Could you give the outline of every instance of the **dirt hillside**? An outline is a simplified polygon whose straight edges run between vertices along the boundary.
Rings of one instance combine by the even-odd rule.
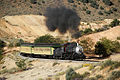
[[[87,37],[91,38],[93,41],[94,42],[100,41],[98,40],[104,37],[105,37],[111,40],[117,40],[117,36],[118,38],[120,35],[120,26],[116,26],[118,27],[115,27],[105,31],[92,34],[88,35],[86,35],[82,37],[79,38],[80,40]],[[77,40],[78,40],[78,39],[77,38]]]
[[[67,36],[67,34],[61,35],[57,30],[54,32],[49,31],[46,26],[45,22],[45,18],[44,16],[32,15],[23,15],[19,16],[7,16],[3,17],[0,21],[0,36],[3,37],[12,37],[21,38],[25,40],[31,40],[31,41],[37,37],[40,36],[47,34],[50,34],[57,37],[58,36]]]
[[[17,38],[21,38],[25,40],[25,41],[29,41],[32,42],[36,37],[41,36],[46,34],[50,34],[56,37],[59,37],[63,39],[67,39],[67,36],[71,34],[68,34],[68,32],[65,34],[60,34],[57,30],[53,32],[49,31],[47,27],[46,26],[46,18],[44,16],[34,15],[20,15],[18,16],[6,16],[1,18],[0,21],[0,37],[3,38],[3,37],[6,38],[10,38],[12,37]],[[86,35],[80,38],[80,39],[84,37],[89,37],[93,39],[94,41],[95,42],[99,40],[100,38],[105,37],[109,38],[110,39],[114,40],[119,36],[120,32],[120,26],[119,26],[112,28],[108,30],[101,32],[88,35]],[[89,23],[81,22],[79,28],[81,30],[86,28],[90,28],[94,30],[95,29],[102,27],[105,25],[110,24],[110,21],[111,23],[112,19],[106,19],[103,21],[97,21],[93,23]]]

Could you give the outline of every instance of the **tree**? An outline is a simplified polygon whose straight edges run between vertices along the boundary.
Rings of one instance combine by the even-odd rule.
[[[103,57],[108,57],[109,56],[114,52],[119,52],[120,47],[120,43],[116,41],[112,41],[106,38],[101,38],[103,39],[99,39],[101,40],[97,42],[95,46],[95,54],[100,55]]]
[[[34,40],[34,43],[63,43],[62,39],[61,41],[60,38],[55,38],[52,36],[48,34],[47,34],[43,36],[41,36],[39,37]]]

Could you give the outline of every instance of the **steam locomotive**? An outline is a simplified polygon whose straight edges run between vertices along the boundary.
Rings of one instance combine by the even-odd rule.
[[[20,54],[25,56],[29,55],[34,56],[38,55],[36,56],[42,56],[51,57],[57,59],[82,59],[80,60],[85,59],[86,56],[83,54],[83,49],[78,43],[74,42],[70,43],[61,44],[55,43],[42,43],[38,44],[30,43],[22,43],[20,49]]]

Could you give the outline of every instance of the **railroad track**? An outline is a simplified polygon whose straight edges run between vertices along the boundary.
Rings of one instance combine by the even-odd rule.
[[[70,60],[56,59],[50,58],[43,56],[33,56],[35,57],[31,56],[33,57],[29,56],[24,56],[19,54],[18,56],[23,59],[34,60],[47,61],[49,60],[50,61],[56,62],[54,61],[61,62],[66,62],[79,63],[99,63],[101,61],[87,59],[81,60]]]

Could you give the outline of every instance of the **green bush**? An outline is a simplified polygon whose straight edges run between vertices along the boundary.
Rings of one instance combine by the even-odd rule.
[[[43,36],[41,36],[39,37],[34,40],[34,43],[63,43],[62,39],[61,41],[60,38],[55,38],[52,36],[47,34]]]
[[[109,0],[102,0],[103,2],[104,3],[109,6],[110,6],[114,4]]]
[[[88,14],[91,14],[91,11],[90,10],[86,10],[87,15]]]
[[[89,80],[97,80],[96,77],[90,77]]]
[[[108,60],[107,60],[103,62],[101,66],[101,69],[105,69],[103,68],[110,66],[114,64],[114,61]]]
[[[9,47],[15,47],[20,46],[21,43],[24,43],[24,40],[22,39],[15,39],[11,40],[8,46]]]
[[[113,70],[119,68],[120,66],[120,62],[109,60],[107,60],[103,62],[101,66],[101,69],[105,69],[104,68],[109,66],[110,67],[109,70]]]
[[[5,47],[6,43],[4,41],[0,40],[0,48],[1,48]]]
[[[114,61],[114,63],[115,64],[111,65],[110,70],[116,69],[116,68],[120,67],[120,62]]]
[[[111,9],[107,11],[104,11],[105,14],[109,15],[113,13],[113,11]]]
[[[6,43],[4,41],[0,40],[0,62],[2,60],[3,56],[2,52],[3,54],[3,47],[5,47]]]
[[[105,10],[104,9],[101,5],[100,8],[101,10]]]
[[[76,79],[83,80],[83,76],[77,73],[71,68],[67,70],[69,71],[66,72],[66,80],[75,80]]]
[[[98,13],[99,15],[103,15],[103,14],[100,10]]]
[[[101,28],[95,29],[94,33],[95,32],[100,32],[110,29],[109,25],[105,25]]]
[[[2,53],[4,51],[0,49],[0,62],[3,58],[3,57]]]
[[[110,24],[109,26],[111,27],[118,26],[120,23],[120,21],[116,19],[114,19]]]
[[[89,3],[89,0],[77,0],[80,1],[84,3]]]
[[[90,73],[88,72],[86,72],[82,74],[84,78],[90,76]]]
[[[120,47],[119,42],[115,41],[112,41],[106,38],[102,38],[101,40],[96,43],[95,48],[95,54],[100,55],[102,55],[102,57],[107,57],[111,55],[113,51],[114,52],[118,52],[116,51],[120,49],[119,47],[119,45]],[[116,50],[116,48],[117,48],[117,49]],[[115,50],[114,51],[114,49],[115,49]]]
[[[69,3],[74,3],[74,1],[72,0],[68,0]]]
[[[113,7],[112,6],[111,10],[117,12],[117,8]]]
[[[24,40],[23,39],[19,39],[16,43],[15,46],[20,46],[22,42],[23,44],[24,42]]]
[[[117,37],[117,40],[120,40],[120,37]]]
[[[108,80],[115,80],[119,78],[120,78],[120,71],[113,71],[109,76],[107,79]]]
[[[105,78],[101,75],[99,73],[97,76],[96,74],[96,78],[97,80]]]
[[[84,31],[85,34],[90,34],[94,31],[90,28],[86,28]]]
[[[116,53],[120,52],[120,43],[117,41],[112,41],[112,43],[113,47],[112,47],[111,51]]]
[[[32,4],[36,4],[37,2],[37,0],[30,0],[30,1]]]
[[[16,64],[18,67],[19,68],[22,70],[28,69],[27,68],[27,64],[25,62],[26,60],[25,59],[21,59],[21,60],[16,61]]]
[[[92,1],[90,5],[92,7],[96,9],[100,8],[99,7],[99,3],[98,5],[96,1]]]

